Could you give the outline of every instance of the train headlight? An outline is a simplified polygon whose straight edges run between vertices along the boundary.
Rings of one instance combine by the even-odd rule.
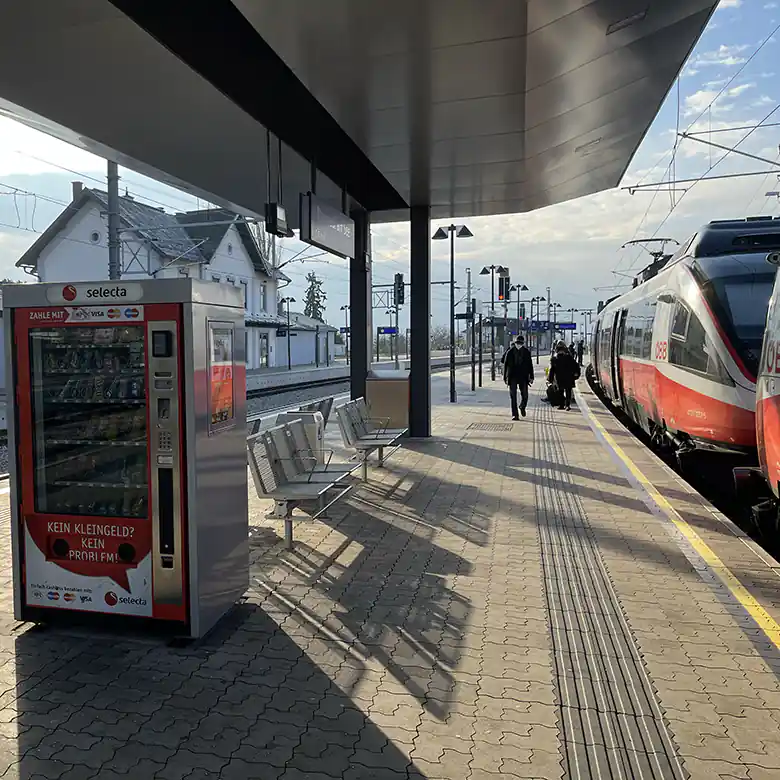
[[[780,266],[780,252],[773,252],[768,254],[766,259],[768,263],[776,266]]]

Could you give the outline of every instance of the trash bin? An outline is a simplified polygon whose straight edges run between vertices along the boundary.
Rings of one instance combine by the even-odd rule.
[[[369,371],[366,381],[366,399],[371,417],[381,420],[389,428],[407,428],[409,419],[409,370],[404,370]]]

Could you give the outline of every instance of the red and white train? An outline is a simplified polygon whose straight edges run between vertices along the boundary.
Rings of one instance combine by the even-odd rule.
[[[766,261],[772,250],[780,250],[780,218],[758,217],[709,223],[682,246],[657,275],[609,303],[596,318],[593,335],[592,362],[594,378],[612,404],[619,406],[658,443],[670,443],[679,452],[697,450],[754,455],[756,447],[756,390],[759,373],[762,402],[758,420],[775,428],[777,437],[762,434],[766,459],[772,461],[775,490],[780,479],[780,357],[766,373],[761,348],[777,268]],[[775,296],[773,306],[780,340],[780,304]],[[763,352],[777,354],[780,348],[776,340]]]

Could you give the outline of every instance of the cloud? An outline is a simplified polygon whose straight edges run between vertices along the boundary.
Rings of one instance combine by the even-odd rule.
[[[742,64],[746,62],[746,58],[740,54],[750,48],[750,45],[734,44],[732,45],[722,44],[716,49],[702,52],[692,58],[692,67],[696,68],[718,66],[732,66]]]
[[[738,8],[742,6],[742,0],[720,0],[719,9],[732,8]]]

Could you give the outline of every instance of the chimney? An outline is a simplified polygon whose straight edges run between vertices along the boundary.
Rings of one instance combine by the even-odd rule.
[[[79,181],[72,181],[72,200],[74,201],[78,199],[82,193],[84,188],[83,183]]]

